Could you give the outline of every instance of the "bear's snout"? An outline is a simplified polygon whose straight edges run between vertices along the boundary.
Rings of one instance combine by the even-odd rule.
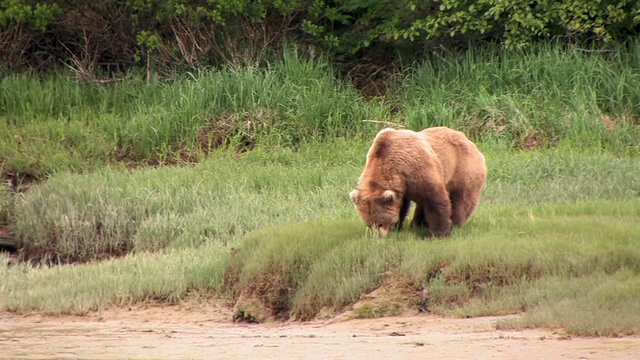
[[[386,237],[391,231],[393,227],[392,225],[382,225],[377,228],[378,232],[381,237]]]

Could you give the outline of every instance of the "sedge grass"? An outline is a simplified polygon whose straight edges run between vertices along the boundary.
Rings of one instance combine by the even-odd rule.
[[[225,244],[234,244],[248,232],[268,224],[324,218],[335,219],[351,216],[351,208],[345,200],[360,167],[352,158],[361,147],[349,142],[334,142],[332,149],[319,144],[297,152],[285,149],[277,152],[257,150],[241,157],[222,152],[197,165],[142,169],[131,173],[114,169],[107,169],[83,175],[59,174],[24,195],[15,210],[15,231],[25,255],[33,260],[60,262],[84,261],[114,255],[121,255],[132,251],[155,250],[167,247],[190,247],[213,241]],[[330,153],[340,147],[343,157],[331,157]]]
[[[620,152],[638,153],[638,130],[634,115],[640,102],[640,92],[635,85],[640,79],[636,59],[638,43],[632,43],[629,49],[622,47],[607,51],[594,51],[552,44],[540,45],[530,50],[495,51],[487,48],[470,50],[458,57],[434,55],[410,71],[403,83],[403,91],[399,93],[409,127],[416,128],[437,125],[454,126],[476,136],[505,138],[519,146],[540,146],[552,146],[560,140],[571,140],[575,146],[613,149]]]
[[[106,164],[122,156],[135,160],[171,158],[178,149],[196,155],[199,147],[196,136],[200,129],[232,114],[247,113],[247,122],[265,129],[255,129],[256,140],[262,144],[298,145],[304,141],[352,134],[365,127],[361,120],[389,117],[389,108],[381,102],[366,102],[358,91],[337,78],[325,59],[311,56],[303,59],[295,50],[286,50],[282,57],[265,68],[210,69],[176,78],[166,82],[155,81],[146,83],[133,74],[123,81],[107,85],[78,82],[63,74],[42,79],[28,75],[12,75],[0,79],[0,135],[0,171],[4,173],[27,173],[40,178],[57,171],[79,171],[92,170],[91,164]],[[260,118],[263,113],[269,114],[268,119]]]

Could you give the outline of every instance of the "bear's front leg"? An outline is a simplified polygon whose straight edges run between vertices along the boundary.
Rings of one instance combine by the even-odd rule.
[[[423,203],[425,221],[428,225],[429,229],[434,236],[441,237],[449,236],[451,234],[452,222],[451,218],[452,212],[451,204],[448,196],[443,194],[430,197],[425,203]]]
[[[428,224],[426,219],[426,215],[424,210],[422,206],[418,203],[416,203],[415,210],[413,216],[412,222],[412,226],[417,227],[424,228],[428,228]]]
[[[399,230],[402,228],[410,207],[410,200],[406,197],[404,197],[403,200],[400,211],[399,215],[399,219],[397,225],[397,229]]]

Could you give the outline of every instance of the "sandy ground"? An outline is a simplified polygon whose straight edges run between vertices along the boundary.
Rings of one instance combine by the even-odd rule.
[[[640,336],[616,338],[571,338],[553,330],[497,331],[494,323],[502,318],[447,319],[426,315],[408,316],[363,320],[347,320],[343,317],[324,321],[265,324],[235,324],[230,321],[230,310],[219,306],[207,306],[196,309],[179,307],[154,307],[111,310],[80,317],[73,316],[55,317],[31,315],[0,314],[0,359],[266,359],[541,359],[629,359],[640,360]]]

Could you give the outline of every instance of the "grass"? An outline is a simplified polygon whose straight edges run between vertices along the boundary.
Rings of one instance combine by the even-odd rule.
[[[4,311],[29,312],[35,311],[52,315],[75,314],[82,315],[92,311],[98,311],[115,306],[123,306],[143,302],[160,302],[174,304],[185,298],[194,289],[200,290],[202,294],[221,292],[222,276],[230,249],[212,243],[196,248],[177,250],[167,250],[161,253],[142,253],[77,266],[33,267],[26,263],[21,263],[3,271],[3,280],[0,290],[2,294],[0,309]],[[1,259],[3,264],[7,263],[6,259]]]
[[[349,180],[357,177],[363,157],[358,150],[364,148],[345,141],[336,141],[331,148],[318,144],[296,151],[284,149],[272,153],[262,149],[240,156],[225,152],[213,154],[207,161],[191,166],[177,166],[138,170],[132,173],[108,169],[83,175],[60,174],[28,192],[15,210],[15,233],[21,240],[21,248],[31,259],[59,263],[96,259],[139,251],[154,251],[168,247],[173,248],[196,247],[204,243],[235,244],[249,232],[268,224],[310,220],[316,218],[338,219],[352,215],[350,206],[335,206],[345,200],[352,184]],[[338,148],[342,153],[340,159],[329,155]]]
[[[266,68],[206,69],[169,80],[146,83],[141,75],[131,72],[124,81],[106,85],[80,82],[64,73],[44,78],[23,74],[11,74],[0,79],[0,173],[20,178],[25,175],[41,178],[60,171],[82,172],[95,170],[114,161],[159,164],[198,159],[210,149],[206,140],[221,135],[249,136],[252,142],[267,146],[299,146],[311,139],[316,140],[370,135],[372,126],[361,120],[383,120],[417,129],[434,125],[446,125],[462,129],[476,140],[497,139],[519,148],[556,147],[560,142],[582,149],[600,149],[624,156],[640,153],[638,122],[640,111],[639,69],[640,43],[631,43],[608,51],[590,51],[557,45],[541,45],[527,52],[473,49],[462,55],[435,55],[421,63],[402,70],[387,97],[368,101],[345,81],[334,76],[335,71],[322,56],[301,57],[295,50],[288,50]]]
[[[7,185],[3,184],[0,188],[0,225],[5,225],[9,223],[11,219],[13,213],[13,209],[15,205],[15,196],[13,190]]]
[[[637,198],[639,194],[640,178],[632,175],[639,170],[640,161],[637,157],[623,157],[596,149],[578,150],[567,144],[562,144],[552,149],[540,149],[536,151],[518,151],[506,156],[500,154],[506,150],[500,147],[486,146],[482,149],[487,155],[490,170],[488,176],[492,185],[487,187],[484,192],[484,202],[535,204],[554,202],[586,201],[593,198],[616,199]]]
[[[185,156],[189,158],[198,157],[204,145],[198,141],[198,133],[204,128],[219,130],[229,124],[249,133],[265,146],[277,144],[295,146],[307,139],[335,137],[363,130],[362,120],[389,117],[389,109],[383,103],[367,103],[357,90],[336,79],[327,61],[319,57],[303,59],[292,49],[267,68],[209,69],[165,82],[144,83],[141,76],[132,73],[127,80],[108,85],[80,83],[63,74],[41,79],[30,75],[14,74],[0,80],[0,174],[27,174],[40,178],[59,171],[79,172],[96,169],[115,160],[143,162],[174,162]],[[241,123],[228,124],[235,119]]]
[[[260,321],[292,318],[303,320],[342,311],[375,289],[389,287],[405,296],[368,302],[358,309],[357,317],[382,316],[409,309],[460,317],[524,313],[520,320],[499,324],[503,327],[549,326],[566,328],[571,334],[608,336],[637,333],[637,277],[640,270],[640,253],[637,234],[640,229],[640,203],[637,199],[625,201],[602,200],[573,204],[547,204],[529,207],[488,205],[481,208],[470,224],[447,239],[425,239],[409,230],[384,240],[367,237],[358,219],[288,223],[255,231],[236,245],[238,249],[230,256],[230,248],[212,242],[198,247],[164,250],[154,254],[145,252],[114,259],[82,265],[34,268],[25,264],[4,269],[5,281],[0,288],[0,306],[5,310],[24,312],[34,310],[52,314],[79,313],[143,301],[179,301],[193,291],[224,296],[236,301],[236,318]]]
[[[3,175],[47,178],[23,193],[15,193],[12,185],[0,188],[0,224],[17,236],[25,262],[11,267],[1,254],[0,311],[76,314],[143,301],[178,302],[193,293],[224,297],[235,304],[237,319],[260,321],[272,319],[306,319],[335,314],[355,305],[355,317],[376,317],[414,310],[459,317],[525,313],[500,327],[558,326],[578,335],[610,335],[638,333],[637,281],[639,269],[640,167],[636,101],[637,43],[616,53],[585,53],[574,49],[541,47],[530,53],[506,52],[500,55],[472,51],[464,58],[435,58],[407,72],[396,90],[384,99],[365,100],[357,91],[332,75],[329,65],[320,58],[303,60],[291,51],[265,69],[209,69],[171,81],[147,84],[134,78],[109,86],[73,82],[62,75],[40,80],[23,74],[0,79],[0,158]],[[348,197],[364,165],[366,152],[378,125],[362,122],[363,118],[393,121],[415,128],[439,123],[459,128],[472,136],[487,157],[489,172],[480,207],[470,223],[446,239],[431,239],[409,230],[384,239],[368,237]],[[214,150],[202,146],[226,130],[231,145]],[[144,162],[171,166],[125,166]]]
[[[541,302],[535,307],[522,319],[511,326],[532,327],[543,325],[550,327],[564,327],[571,333],[592,336],[615,336],[633,334],[638,334],[639,309],[637,301],[640,290],[637,281],[637,273],[623,269],[608,276],[600,275],[585,279],[579,279],[578,283],[584,286],[565,297],[558,296],[556,301]],[[549,286],[566,287],[571,288],[577,286],[564,278]],[[543,284],[535,287],[537,288],[547,285]],[[601,321],[604,317],[607,321]],[[534,288],[535,292],[540,291]]]
[[[322,219],[343,219],[355,215],[348,196],[362,169],[368,142],[348,140],[335,140],[328,147],[326,142],[311,144],[299,150],[283,149],[273,151],[259,149],[243,155],[234,155],[228,152],[216,152],[209,159],[195,165],[140,169],[131,173],[109,168],[83,175],[64,173],[52,177],[45,183],[30,190],[13,210],[15,217],[14,233],[20,238],[23,251],[30,259],[58,263],[85,261],[133,252],[198,246],[204,243],[235,244],[252,231],[268,225]],[[575,202],[593,199],[619,199],[638,198],[640,179],[633,175],[640,172],[639,159],[618,158],[609,154],[592,155],[568,149],[556,149],[509,153],[506,157],[504,145],[486,144],[484,148],[490,170],[488,183],[483,193],[483,204],[519,204],[523,206],[553,202]]]
[[[639,47],[636,42],[627,49],[618,48],[609,52],[554,45],[540,45],[532,51],[495,51],[491,49],[473,49],[465,53],[461,59],[451,62],[451,54],[436,54],[411,70],[402,85],[407,89],[401,93],[401,102],[409,127],[416,128],[437,125],[444,125],[467,129],[467,133],[507,139],[520,147],[555,146],[560,140],[569,141],[575,146],[590,148],[608,148],[630,153],[639,153],[637,121],[640,101],[640,92],[634,84],[640,80],[638,69]]]
[[[408,230],[384,240],[368,237],[347,196],[363,165],[367,143],[340,140],[311,144],[299,149],[260,149],[241,155],[221,151],[197,165],[143,169],[132,172],[108,169],[85,175],[59,174],[19,197],[15,230],[24,240],[55,232],[57,245],[52,248],[50,238],[23,244],[37,258],[55,254],[54,261],[108,259],[73,265],[34,268],[24,265],[3,269],[5,282],[0,286],[0,309],[20,312],[79,313],[141,301],[179,301],[193,292],[222,296],[236,303],[236,318],[255,321],[292,318],[302,320],[343,311],[377,288],[386,296],[363,303],[354,315],[362,317],[382,316],[412,309],[453,316],[525,313],[521,321],[500,326],[562,326],[575,335],[611,335],[637,332],[634,277],[640,272],[639,233],[640,204],[634,175],[640,170],[638,159],[563,149],[513,152],[492,143],[481,144],[491,169],[481,206],[469,224],[446,239],[429,239]],[[629,316],[583,318],[592,306],[603,315],[612,308]],[[102,248],[110,235],[112,246],[127,250],[127,255],[111,259],[113,248]],[[607,169],[616,169],[615,176],[597,176]],[[589,296],[607,302],[599,304]]]
[[[633,281],[640,271],[639,231],[640,201],[626,202],[597,201],[589,204],[536,206],[525,212],[514,206],[508,209],[482,208],[470,226],[459,231],[450,239],[424,239],[410,232],[383,240],[364,237],[359,222],[295,224],[265,229],[250,235],[231,267],[241,280],[234,283],[240,299],[235,308],[245,317],[261,319],[276,317],[307,319],[330,310],[338,313],[379,287],[393,287],[396,292],[406,294],[402,306],[438,314],[466,317],[526,312],[525,318],[510,326],[557,326],[567,328],[571,333],[585,335],[609,335],[638,332],[637,302],[633,301],[638,291],[637,282]],[[366,317],[397,311],[398,297],[377,303],[367,302],[358,308],[357,316]],[[629,316],[615,316],[612,324],[603,316],[614,309]],[[504,210],[509,210],[510,216],[504,216]],[[591,309],[595,313],[584,317]]]

